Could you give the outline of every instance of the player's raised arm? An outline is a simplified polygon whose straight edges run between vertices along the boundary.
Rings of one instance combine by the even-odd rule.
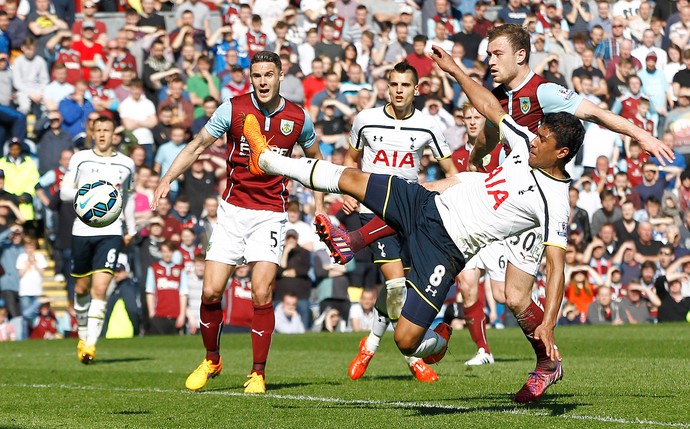
[[[631,137],[639,141],[643,148],[658,159],[661,164],[665,166],[667,162],[672,162],[675,157],[671,149],[653,136],[624,118],[609,111],[600,108],[588,100],[583,100],[575,113],[578,118],[600,124],[611,130]]]
[[[435,45],[432,48],[432,52],[429,56],[439,65],[441,69],[452,75],[462,87],[467,95],[470,101],[475,107],[479,113],[495,124],[499,123],[501,119],[506,113],[502,108],[499,102],[493,94],[462,71],[451,56],[445,50]]]
[[[204,126],[199,133],[195,136],[193,140],[186,145],[174,160],[171,166],[163,177],[161,177],[160,182],[155,191],[153,200],[151,202],[151,209],[156,211],[160,197],[166,196],[169,192],[171,182],[189,168],[196,160],[217,138],[212,136]]]

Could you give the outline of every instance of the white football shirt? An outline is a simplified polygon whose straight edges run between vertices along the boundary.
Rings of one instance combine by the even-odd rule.
[[[400,120],[394,118],[386,111],[384,107],[365,109],[356,116],[350,135],[350,146],[362,154],[361,170],[366,172],[399,176],[411,182],[417,182],[423,154],[425,148],[429,147],[435,159],[443,159],[449,157],[452,153],[440,128],[432,118],[418,110],[414,109],[410,115]],[[362,205],[361,213],[372,213],[369,209]]]
[[[128,234],[132,235],[136,233],[133,214],[134,204],[127,204],[129,192],[134,188],[133,183],[135,171],[135,166],[132,159],[118,152],[114,156],[106,157],[98,155],[92,150],[84,150],[76,153],[72,156],[67,170],[61,183],[61,199],[65,201],[72,201],[77,190],[85,184],[101,180],[107,181],[117,187],[122,194]],[[77,217],[73,225],[73,236],[92,236],[123,235],[121,218],[110,225],[100,228],[92,227],[84,223]]]
[[[459,175],[461,182],[434,198],[447,232],[468,260],[482,248],[493,242],[517,235],[536,226],[543,227],[544,245],[554,245],[565,249],[567,244],[567,228],[569,215],[568,192],[570,178],[558,179],[529,166],[529,144],[536,136],[525,127],[520,126],[506,114],[501,121],[499,128],[505,144],[510,145],[511,153],[501,165],[487,175]]]

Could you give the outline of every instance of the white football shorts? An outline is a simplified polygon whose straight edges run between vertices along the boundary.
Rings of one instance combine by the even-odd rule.
[[[464,270],[475,269],[485,270],[491,279],[497,281],[505,281],[506,266],[508,261],[517,268],[526,273],[535,276],[539,269],[543,252],[543,241],[541,228],[534,228],[519,235],[520,236],[511,237],[503,241],[495,242],[483,248],[473,257],[467,263]]]
[[[286,231],[287,213],[264,210],[259,210],[243,208],[221,201],[218,210],[218,221],[213,230],[207,250],[206,260],[224,263],[230,265],[242,265],[259,261],[265,261],[279,264],[281,259]]]

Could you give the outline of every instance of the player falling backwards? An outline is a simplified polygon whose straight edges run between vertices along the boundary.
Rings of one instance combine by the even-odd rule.
[[[132,189],[135,169],[132,159],[115,150],[112,139],[115,127],[113,120],[106,117],[100,117],[94,121],[94,149],[80,151],[72,156],[66,173],[60,185],[60,196],[63,201],[73,201],[78,189],[88,183],[104,180],[116,186],[122,194],[124,206],[123,210],[127,233],[123,236],[123,222],[119,219],[107,227],[97,228],[88,225],[76,218],[73,225],[72,256],[73,261],[72,274],[75,279],[75,292],[74,307],[78,324],[77,358],[85,364],[91,363],[95,358],[97,340],[102,330],[106,309],[106,291],[114,275],[114,271],[121,247],[129,243],[135,233],[134,204],[129,202]]]
[[[430,148],[446,176],[458,173],[450,157],[451,153],[443,134],[431,117],[414,108],[413,101],[418,89],[418,75],[416,69],[405,61],[395,65],[388,79],[390,103],[382,107],[367,109],[357,115],[350,134],[350,147],[344,161],[344,166],[357,167],[361,161],[361,171],[395,175],[416,183],[424,148]],[[360,341],[360,352],[350,365],[349,375],[354,381],[363,375],[371,358],[379,347],[380,341],[390,323],[397,324],[406,291],[403,259],[407,263],[401,251],[401,237],[391,236],[372,243],[370,247],[376,263],[384,276],[386,287],[381,289],[377,303],[378,315],[373,324],[370,334]],[[419,358],[406,357],[410,370],[420,382],[433,382],[438,380],[438,375]],[[368,222],[375,216],[369,208],[362,206],[352,197],[345,196],[343,208],[348,215],[359,208],[362,223]]]
[[[433,332],[429,329],[457,275],[465,265],[465,260],[476,254],[480,248],[538,226],[543,228],[546,250],[546,298],[543,320],[536,321],[533,314],[521,315],[532,323],[521,325],[527,336],[537,342],[549,365],[536,371],[544,390],[562,377],[561,356],[554,340],[554,331],[564,287],[564,258],[567,241],[566,233],[569,214],[568,191],[570,180],[565,170],[566,163],[575,156],[583,141],[584,128],[578,119],[567,113],[548,114],[535,134],[516,124],[490,92],[464,74],[445,51],[434,45],[432,57],[442,69],[451,73],[465,89],[470,100],[485,117],[495,123],[512,152],[504,163],[491,174],[462,173],[442,181],[446,188],[441,195],[394,176],[365,173],[359,170],[308,159],[287,159],[271,152],[254,118],[249,115],[245,124],[245,132],[251,148],[250,167],[255,174],[281,174],[299,181],[308,187],[325,191],[346,193],[364,204],[406,237],[405,246],[411,257],[411,268],[407,276],[408,294],[394,335],[397,346],[403,354],[423,357],[426,362],[438,362],[445,354],[451,329],[443,322]],[[538,189],[536,196],[522,191],[530,187]],[[529,300],[529,291],[523,299]]]
[[[202,152],[224,134],[228,133],[227,172],[227,185],[218,212],[218,222],[212,233],[206,257],[206,266],[200,316],[200,328],[206,353],[204,360],[186,379],[185,385],[188,390],[200,390],[208,380],[219,375],[223,367],[219,349],[223,317],[221,299],[229,278],[238,265],[248,264],[252,267],[251,282],[254,311],[251,329],[253,365],[245,387],[245,393],[266,393],[265,368],[275,322],[272,300],[272,285],[282,253],[287,221],[286,208],[289,198],[285,179],[271,176],[256,177],[248,171],[249,149],[242,130],[246,114],[259,119],[261,131],[275,144],[274,150],[282,156],[290,156],[294,146],[299,143],[310,158],[321,159],[310,117],[302,108],[280,96],[280,83],[284,77],[278,55],[267,50],[253,55],[250,66],[250,77],[254,92],[233,98],[220,105],[202,130],[179,154],[155,191],[152,208],[156,208],[159,198],[169,192],[170,183],[192,165]],[[317,192],[315,199],[317,212],[323,211],[323,195]]]
[[[532,72],[528,65],[530,48],[529,33],[518,25],[504,25],[490,31],[488,49],[490,70],[495,81],[500,84],[494,91],[501,104],[519,124],[526,126],[534,132],[543,120],[544,114],[564,111],[573,113],[579,118],[600,123],[615,131],[637,138],[651,154],[669,160],[673,159],[673,154],[659,141],[622,118],[600,108],[567,89],[546,81]],[[515,315],[534,314],[539,321],[544,312],[537,306],[532,307],[531,300],[516,299],[525,295],[525,290],[531,290],[536,270],[533,261],[520,259],[520,246],[528,243],[514,239],[507,244],[509,262],[506,269],[506,304]],[[375,239],[391,234],[376,219],[358,231],[347,232],[340,230],[332,230],[327,235],[334,238],[327,243],[337,260],[347,261],[353,253]],[[514,399],[519,402],[530,402],[537,399],[543,392],[540,378],[533,373]],[[471,163],[481,169],[483,158],[494,148],[479,139],[470,156]],[[530,337],[537,356],[537,369],[548,364]],[[465,316],[479,321],[485,317],[476,307],[473,313]],[[525,319],[520,326],[528,325],[533,323]],[[535,255],[535,247],[530,254]]]

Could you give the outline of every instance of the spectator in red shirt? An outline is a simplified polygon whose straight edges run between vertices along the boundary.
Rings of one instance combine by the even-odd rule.
[[[312,73],[303,79],[302,83],[304,90],[304,98],[305,96],[304,106],[311,106],[311,100],[315,94],[319,93],[325,89],[325,78],[323,61],[319,58],[315,58],[312,62]]]
[[[430,75],[434,67],[434,63],[432,59],[426,55],[425,49],[427,41],[427,37],[423,35],[416,35],[413,40],[413,48],[414,52],[410,54],[406,57],[407,62],[416,69],[420,78]]]
[[[82,24],[82,32],[80,40],[73,42],[72,49],[80,53],[82,75],[88,82],[90,75],[90,68],[99,66],[99,61],[103,61],[103,46],[99,44],[95,41],[95,26],[93,22],[87,21]]]
[[[105,45],[108,40],[107,28],[104,22],[95,18],[95,14],[97,11],[97,4],[92,0],[85,0],[82,4],[82,14],[83,18],[72,25],[72,32],[75,36],[74,40],[80,40],[82,32],[83,26],[86,23],[91,23],[94,27],[94,40],[101,45]]]

